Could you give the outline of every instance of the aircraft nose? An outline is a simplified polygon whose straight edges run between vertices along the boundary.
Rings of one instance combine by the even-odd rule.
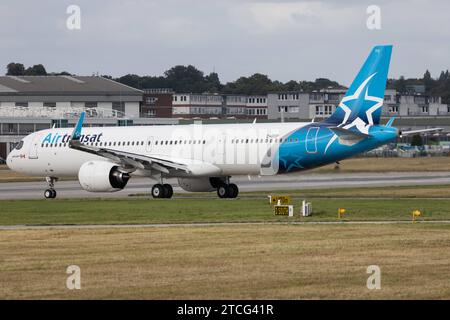
[[[12,155],[13,152],[10,152],[7,157],[6,159],[6,163],[9,169],[14,170],[13,168],[13,164]]]

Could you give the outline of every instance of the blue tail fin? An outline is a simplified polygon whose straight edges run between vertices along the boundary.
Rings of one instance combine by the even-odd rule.
[[[369,125],[379,124],[387,78],[392,49],[391,45],[384,46],[378,46],[374,47],[354,80],[336,110],[326,121],[334,124],[341,125],[363,121],[365,125]]]

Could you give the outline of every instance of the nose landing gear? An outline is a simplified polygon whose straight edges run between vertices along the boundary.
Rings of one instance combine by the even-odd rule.
[[[47,199],[51,199],[56,198],[57,194],[56,190],[54,189],[54,185],[58,178],[54,177],[46,177],[46,180],[48,184],[49,188],[44,191],[44,197]]]

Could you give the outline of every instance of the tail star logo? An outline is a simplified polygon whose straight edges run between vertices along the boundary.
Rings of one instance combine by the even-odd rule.
[[[369,96],[368,89],[368,82],[376,75],[376,71],[366,79],[361,84],[353,94],[343,98],[338,107],[342,109],[345,114],[343,120],[338,126],[347,129],[354,127],[356,127],[360,133],[368,134],[370,126],[374,125],[373,118],[373,113],[383,106],[383,98],[373,96]],[[335,133],[328,143],[325,149],[325,154],[329,147],[338,138]],[[346,124],[348,121],[352,121],[350,123]]]

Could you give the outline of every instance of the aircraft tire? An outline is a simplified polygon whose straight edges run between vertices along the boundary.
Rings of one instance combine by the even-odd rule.
[[[217,190],[217,194],[219,197],[220,198],[229,198],[230,189],[228,185],[224,184],[218,186]]]
[[[163,184],[164,192],[165,190],[164,194],[164,198],[171,198],[173,195],[173,189],[171,185],[169,184]]]
[[[229,198],[236,198],[238,196],[239,192],[238,186],[236,184],[232,183],[228,185],[229,191]]]
[[[156,184],[154,185],[153,186],[151,192],[153,198],[164,198],[166,193],[165,190],[164,186],[161,184]]]

